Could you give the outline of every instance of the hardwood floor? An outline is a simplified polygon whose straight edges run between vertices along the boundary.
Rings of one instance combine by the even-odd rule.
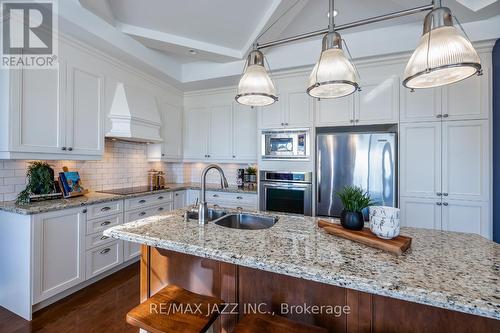
[[[35,313],[31,322],[25,320],[0,306],[0,333],[26,333],[30,332],[59,333],[95,333],[135,332],[139,330],[127,324],[125,320],[126,313],[140,302],[139,290],[139,264],[135,263],[107,277],[102,280],[59,301]]]

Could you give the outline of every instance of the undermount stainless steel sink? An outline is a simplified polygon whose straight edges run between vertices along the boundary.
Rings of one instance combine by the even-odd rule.
[[[227,214],[225,211],[212,209],[208,209],[208,221],[213,221],[222,217],[226,215]],[[198,210],[187,211],[187,216],[189,220],[194,220],[198,221],[199,216],[198,214]]]
[[[271,227],[278,221],[278,217],[273,217],[258,215],[241,213],[237,214],[229,214],[217,219],[214,223],[220,226],[236,229],[242,229],[253,230],[266,229]]]

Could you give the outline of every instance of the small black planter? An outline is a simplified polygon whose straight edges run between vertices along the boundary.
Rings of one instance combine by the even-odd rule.
[[[351,212],[343,210],[342,209],[341,215],[341,219],[340,217],[341,224],[344,228],[352,230],[362,230],[364,226],[364,220],[362,212]]]

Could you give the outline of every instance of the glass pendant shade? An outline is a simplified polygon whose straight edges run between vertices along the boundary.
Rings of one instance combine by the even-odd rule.
[[[259,50],[253,50],[248,57],[246,69],[239,82],[238,87],[238,91],[235,100],[241,104],[251,106],[264,106],[272,104],[278,100],[275,87],[264,66],[264,56]]]
[[[319,60],[316,64],[309,78],[309,82],[307,92],[310,96],[317,98],[336,98],[350,95],[358,89],[358,77],[354,66],[351,61],[347,58],[341,47],[341,36],[336,32],[329,32],[323,39],[323,49]]]
[[[450,9],[444,7],[440,7],[430,12],[426,17],[424,23],[424,32],[417,47],[411,57],[406,67],[404,77],[403,86],[413,89],[438,87],[460,81],[477,73],[481,70],[480,58],[469,40],[462,35],[453,25]]]

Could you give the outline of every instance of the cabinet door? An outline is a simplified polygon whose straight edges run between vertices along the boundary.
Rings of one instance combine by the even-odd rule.
[[[402,226],[409,227],[423,228],[440,230],[442,222],[441,212],[441,199],[414,198],[400,197],[401,221]]]
[[[67,84],[68,90],[67,96],[66,131],[66,145],[70,154],[89,155],[103,155],[103,143],[104,137],[102,125],[103,125],[104,87],[103,77],[93,71],[92,64],[68,64]]]
[[[61,292],[84,281],[85,277],[85,216],[80,209],[71,209],[35,215],[34,220],[34,240],[33,303],[37,303]]]
[[[443,199],[443,230],[478,234],[490,239],[492,238],[491,222],[489,216],[489,205],[485,202],[478,202],[455,200],[451,200]]]
[[[352,95],[340,98],[332,99],[323,99],[315,101],[316,118],[315,122],[317,127],[326,126],[342,126],[353,125],[354,119],[354,100]]]
[[[313,120],[313,99],[303,90],[298,91],[294,91],[287,94],[285,123],[287,127],[308,127],[312,126]]]
[[[185,116],[184,150],[184,154],[187,159],[206,159],[206,155],[208,154],[208,141],[210,122],[210,112],[205,108],[194,108],[186,110]]]
[[[65,118],[65,75],[66,71],[65,63],[61,61],[59,71],[55,69],[47,69],[41,70],[35,69],[13,70],[10,83],[11,95],[11,110],[12,150],[23,152],[54,153],[61,153],[65,142],[64,122]]]
[[[176,209],[182,208],[186,206],[186,191],[182,190],[183,191],[176,191],[174,194],[174,199],[173,208]]]
[[[200,190],[187,190],[187,199],[186,206],[189,206],[199,203]]]
[[[400,89],[401,95],[400,123],[411,122],[436,121],[437,122],[441,120],[441,115],[442,111],[441,107],[442,95],[442,88],[426,89],[417,89],[411,92],[411,90],[401,86]]]
[[[284,126],[285,119],[284,118],[283,106],[282,95],[278,96],[279,100],[271,105],[262,107],[259,108],[259,127],[264,129],[269,128],[278,128]]]
[[[399,79],[394,77],[362,83],[362,91],[355,93],[355,123],[363,125],[397,123],[399,116]]]
[[[215,106],[210,109],[210,125],[209,148],[209,160],[228,160],[232,159],[232,153],[233,149],[232,144],[233,134],[231,129],[233,124],[232,117],[232,105],[226,105],[222,106]]]
[[[443,88],[443,116],[451,120],[480,119],[487,119],[489,115],[490,104],[489,92],[490,84],[490,70],[484,67],[482,76],[478,76],[476,75],[459,82],[447,86]]]
[[[162,132],[163,136],[162,151],[162,158],[167,159],[182,159],[182,154],[183,150],[182,145],[182,128],[183,116],[181,107],[171,105],[169,104],[163,103],[159,106],[162,111]]]
[[[441,192],[441,122],[429,122],[427,123],[409,123],[400,125],[400,192],[401,196],[425,197],[430,198],[441,198],[437,193]]]
[[[489,201],[489,163],[490,159],[489,134],[489,125],[487,120],[476,120],[474,121],[451,121],[443,122],[443,180],[442,184],[443,194],[451,199],[462,200]]]
[[[239,161],[255,161],[257,158],[257,113],[255,109],[236,103],[234,103],[233,108],[233,141],[233,159]]]

